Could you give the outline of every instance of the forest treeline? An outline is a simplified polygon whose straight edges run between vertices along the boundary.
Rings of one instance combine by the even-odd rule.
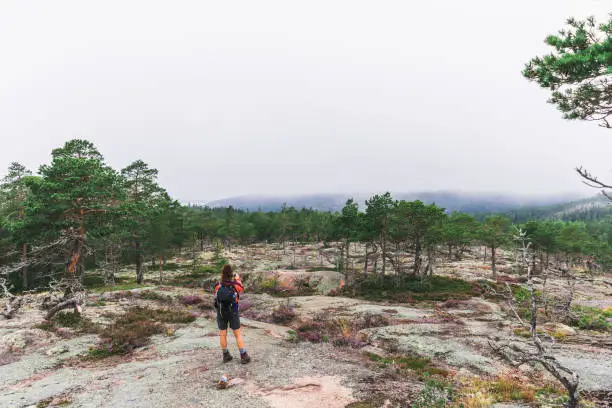
[[[277,212],[250,212],[227,208],[186,207],[171,198],[157,180],[158,172],[139,159],[121,170],[111,168],[93,144],[85,140],[73,140],[52,151],[50,163],[40,166],[35,175],[19,163],[12,163],[0,187],[0,277],[6,279],[16,291],[46,286],[50,280],[63,278],[78,281],[86,268],[115,268],[123,264],[134,264],[138,283],[142,282],[146,263],[159,262],[185,251],[197,251],[218,242],[226,246],[263,242],[283,244],[287,242],[339,242],[342,253],[338,267],[351,276],[366,276],[371,269],[383,275],[430,277],[439,259],[460,259],[474,245],[486,246],[489,251],[492,270],[496,271],[496,253],[499,248],[513,245],[514,223],[505,215],[491,215],[478,219],[467,213],[449,213],[434,204],[427,205],[420,201],[394,200],[389,193],[372,196],[366,203],[364,211],[360,211],[356,202],[349,200],[340,212],[325,212],[284,206]],[[579,222],[532,220],[520,224],[531,240],[535,251],[534,265],[544,265],[552,261],[570,263],[595,260],[605,268],[612,266],[612,224],[603,219],[593,222]],[[359,243],[366,247],[365,265],[361,272],[349,273],[352,243]]]

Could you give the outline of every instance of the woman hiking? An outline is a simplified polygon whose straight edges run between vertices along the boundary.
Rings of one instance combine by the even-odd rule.
[[[222,270],[220,282],[217,282],[215,286],[215,299],[214,306],[217,312],[217,324],[220,331],[220,345],[223,351],[223,362],[230,362],[233,358],[227,347],[227,332],[228,324],[233,331],[240,353],[241,359],[241,363],[246,364],[251,360],[246,350],[241,334],[241,327],[239,315],[239,295],[245,290],[237,273],[233,273],[232,269],[230,265],[225,265]]]

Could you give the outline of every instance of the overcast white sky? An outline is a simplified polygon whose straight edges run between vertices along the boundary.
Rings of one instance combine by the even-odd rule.
[[[55,1],[0,0],[0,170],[17,160],[34,169],[49,159],[51,150],[72,138],[87,138],[96,144],[111,166],[120,168],[139,158],[160,170],[160,181],[176,199],[211,199],[243,194],[379,191],[458,190],[528,193],[585,192],[572,168],[581,163],[612,180],[612,133],[592,123],[564,122],[553,106],[546,104],[547,92],[521,78],[522,65],[533,56],[549,51],[542,39],[563,27],[566,17],[604,16],[612,10],[609,0],[574,0],[302,1]]]

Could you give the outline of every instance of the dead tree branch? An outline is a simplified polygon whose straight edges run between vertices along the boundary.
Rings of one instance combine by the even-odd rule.
[[[605,196],[608,200],[612,201],[612,193],[606,191],[612,189],[612,186],[605,183],[601,181],[587,170],[580,166],[575,169],[579,176],[583,179],[582,182],[586,185],[590,187],[595,188],[600,190],[603,196]]]
[[[0,296],[6,299],[4,310],[0,312],[0,316],[2,316],[6,319],[12,319],[17,312],[23,304],[23,298],[21,297],[14,296],[10,291],[5,278],[0,278],[0,288],[2,292]]]
[[[568,393],[569,397],[568,408],[577,408],[579,401],[578,389],[579,383],[579,375],[559,362],[552,353],[550,349],[545,346],[537,331],[537,301],[533,276],[530,260],[530,248],[531,244],[524,231],[519,229],[515,238],[519,245],[519,250],[521,266],[527,271],[527,287],[529,291],[531,300],[531,315],[529,324],[531,337],[531,345],[534,350],[527,350],[514,343],[497,344],[496,342],[490,339],[489,344],[492,350],[510,363],[514,368],[525,364],[540,364],[564,386]],[[515,314],[522,323],[522,321],[516,312]]]

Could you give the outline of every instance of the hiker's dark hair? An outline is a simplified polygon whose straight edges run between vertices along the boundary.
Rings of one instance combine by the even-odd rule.
[[[233,272],[231,266],[228,264],[227,264],[223,266],[221,277],[222,281],[231,281],[233,277]]]

